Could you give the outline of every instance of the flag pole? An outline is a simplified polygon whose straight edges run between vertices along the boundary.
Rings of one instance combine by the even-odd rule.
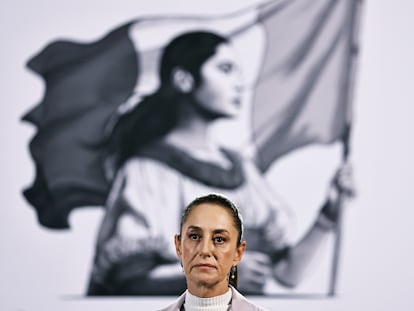
[[[343,223],[342,219],[343,213],[343,207],[345,199],[345,195],[341,189],[338,189],[339,193],[338,199],[335,203],[337,207],[335,207],[338,212],[337,221],[337,225],[334,230],[334,238],[333,253],[329,286],[328,296],[335,296],[336,294],[337,281],[338,277],[339,263],[342,241],[342,229]],[[349,123],[346,127],[344,133],[342,137],[342,163],[346,162],[349,156],[350,148],[350,140],[351,124]]]
[[[354,85],[356,64],[356,55],[358,51],[358,42],[357,42],[359,27],[361,16],[362,0],[354,0],[352,4],[352,15],[350,19],[350,25],[351,29],[349,39],[349,46],[351,50],[351,56],[348,60],[347,67],[348,72],[344,84],[344,94],[343,99],[345,107],[349,107],[347,117],[347,123],[345,127],[344,132],[341,138],[342,146],[342,163],[344,163],[348,160],[350,153],[350,140],[352,124],[351,107],[352,94]],[[332,261],[329,285],[328,296],[335,296],[337,292],[338,275],[340,254],[341,250],[343,225],[343,205],[347,195],[339,188],[339,196],[336,205],[338,213],[337,225],[335,229]]]

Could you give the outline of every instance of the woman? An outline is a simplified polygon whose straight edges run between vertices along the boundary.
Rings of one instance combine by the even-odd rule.
[[[176,37],[165,49],[161,60],[160,73],[161,83],[157,92],[145,99],[132,110],[120,119],[112,137],[113,154],[111,164],[117,174],[106,205],[106,212],[98,234],[95,259],[88,291],[88,295],[176,295],[184,289],[186,283],[169,238],[177,231],[182,210],[192,199],[205,193],[218,192],[232,198],[237,203],[245,217],[245,237],[250,246],[240,267],[241,290],[245,293],[263,294],[266,282],[270,277],[287,286],[294,286],[301,280],[308,263],[335,225],[336,207],[334,196],[329,197],[314,225],[297,245],[290,246],[287,240],[289,221],[288,211],[273,192],[251,159],[217,144],[209,136],[209,130],[216,120],[235,117],[239,111],[243,88],[241,73],[235,53],[230,44],[225,38],[208,32],[192,32]],[[337,187],[331,187],[334,194]]]
[[[160,311],[199,310],[236,310],[240,311],[255,310],[266,310],[251,303],[237,291],[237,266],[241,260],[246,248],[246,243],[243,239],[243,228],[242,219],[235,204],[221,195],[210,194],[196,199],[189,204],[183,214],[180,227],[180,233],[175,236],[175,246],[177,255],[183,266],[183,270],[186,277],[188,289],[171,305]]]

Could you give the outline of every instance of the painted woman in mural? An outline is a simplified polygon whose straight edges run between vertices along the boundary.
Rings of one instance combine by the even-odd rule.
[[[273,191],[256,165],[252,156],[219,144],[215,138],[210,136],[210,130],[217,120],[236,117],[240,112],[244,87],[242,69],[235,50],[227,39],[214,33],[197,31],[183,34],[172,40],[163,51],[159,73],[161,82],[157,91],[146,97],[134,108],[120,117],[109,140],[110,149],[108,166],[116,176],[107,200],[105,214],[97,237],[96,252],[87,295],[148,295],[179,294],[185,287],[185,278],[172,246],[171,238],[177,232],[183,208],[195,197],[210,193],[220,193],[232,199],[239,207],[244,217],[245,233],[248,249],[239,268],[239,288],[245,294],[264,294],[267,279],[272,279],[287,287],[293,287],[300,282],[310,261],[336,225],[338,192],[350,189],[348,168],[342,168],[333,179],[328,196],[315,221],[299,242],[292,245],[289,240],[290,220],[290,211]]]

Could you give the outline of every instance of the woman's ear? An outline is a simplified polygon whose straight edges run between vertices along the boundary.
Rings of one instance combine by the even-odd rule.
[[[233,260],[233,265],[236,266],[238,265],[241,260],[244,253],[246,249],[246,241],[242,241],[240,245],[236,248],[236,252],[235,256]]]
[[[179,235],[177,233],[174,238],[175,247],[176,249],[176,253],[179,259],[181,260],[182,251],[181,250],[181,240]]]
[[[189,93],[193,90],[194,84],[194,79],[191,73],[181,68],[178,67],[173,69],[172,74],[172,84],[176,89],[182,93]]]

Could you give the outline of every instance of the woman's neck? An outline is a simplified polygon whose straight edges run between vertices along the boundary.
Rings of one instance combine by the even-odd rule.
[[[179,110],[179,114],[176,125],[172,130],[181,133],[191,133],[195,137],[199,139],[206,140],[209,129],[214,123],[214,119],[211,118],[199,111],[197,104],[191,101],[182,101]]]
[[[219,144],[209,137],[210,130],[216,119],[211,116],[209,117],[205,114],[201,113],[194,103],[182,102],[178,119],[176,125],[162,140],[167,143],[187,152],[189,154],[195,158],[205,161],[215,163],[227,169],[231,164],[226,156],[221,152]]]
[[[185,122],[181,122],[173,129],[168,133],[166,137],[166,141],[175,144],[181,144],[193,147],[199,149],[206,149],[210,145],[209,132],[209,125],[206,123],[196,119],[192,119]]]
[[[219,311],[228,310],[229,306],[231,302],[232,294],[228,287],[226,292],[222,294],[207,298],[204,298],[193,295],[188,291],[185,298],[185,302],[184,304],[185,310],[195,310],[202,311],[200,310],[211,311]]]
[[[188,285],[188,292],[194,296],[196,296],[200,298],[209,298],[222,295],[228,292],[229,288],[228,283],[226,282],[221,282],[219,283],[214,286],[205,286],[205,284],[193,284],[190,282],[186,285]]]

